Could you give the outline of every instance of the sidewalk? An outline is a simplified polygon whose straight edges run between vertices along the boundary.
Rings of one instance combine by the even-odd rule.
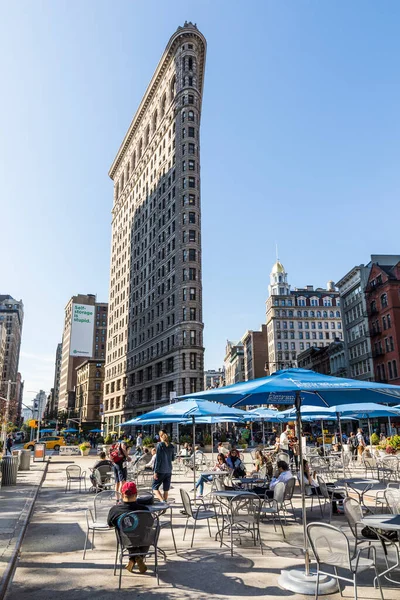
[[[17,482],[17,486],[6,486],[0,488],[0,597],[2,599],[10,572],[17,548],[20,543],[20,538],[27,523],[36,494],[42,480],[44,472],[47,467],[47,463],[40,462],[36,463],[31,462],[31,471],[26,471],[18,472]]]

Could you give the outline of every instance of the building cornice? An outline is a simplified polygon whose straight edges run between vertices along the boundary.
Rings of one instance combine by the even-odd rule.
[[[197,37],[201,42],[200,62],[198,72],[198,89],[201,98],[203,89],[206,48],[206,41],[203,35],[198,30],[196,26],[189,24],[182,27],[178,27],[177,31],[173,34],[169,41],[162,57],[148,86],[141,102],[137,110],[109,171],[109,176],[112,180],[126,152],[133,137],[141,123],[143,117],[147,109],[155,95],[160,81],[163,75],[166,71],[175,53],[177,46],[181,44],[183,39],[193,37]]]

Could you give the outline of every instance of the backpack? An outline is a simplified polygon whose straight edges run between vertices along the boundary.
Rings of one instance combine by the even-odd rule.
[[[113,463],[118,464],[124,461],[125,457],[121,451],[120,445],[118,442],[117,444],[113,444],[110,451],[110,458]]]
[[[359,441],[357,437],[355,435],[351,440],[353,448],[358,448],[359,444]]]

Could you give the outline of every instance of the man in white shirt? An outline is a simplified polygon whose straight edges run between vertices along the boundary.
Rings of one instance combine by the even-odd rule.
[[[358,442],[357,450],[359,459],[361,462],[362,455],[364,451],[366,445],[365,440],[363,433],[363,430],[360,428],[358,428],[356,438]]]
[[[289,435],[291,431],[289,426],[287,426],[280,436],[279,449],[280,450],[284,452],[289,452]]]
[[[269,485],[268,489],[264,487],[253,487],[252,491],[263,497],[264,495],[268,498],[273,498],[274,493],[274,489],[278,482],[282,482],[286,484],[293,476],[289,468],[289,465],[284,461],[277,461],[278,477],[273,477]]]

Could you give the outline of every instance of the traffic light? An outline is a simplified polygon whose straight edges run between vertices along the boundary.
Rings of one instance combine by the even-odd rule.
[[[29,427],[32,428],[36,429],[38,426],[38,420],[35,420],[33,419],[28,422]]]

